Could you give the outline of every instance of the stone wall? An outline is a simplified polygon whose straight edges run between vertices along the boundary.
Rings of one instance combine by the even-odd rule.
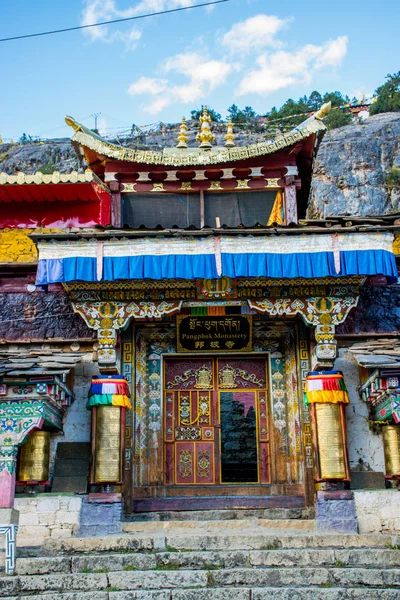
[[[60,495],[54,496],[50,494],[41,494],[33,497],[17,496],[15,499],[15,507],[20,513],[17,541],[17,546],[39,546],[43,544],[44,540],[51,537],[55,539],[64,538],[70,538],[78,532],[80,521],[80,516],[82,501],[81,496],[65,495]]]
[[[354,491],[354,494],[359,531],[359,533],[393,533],[398,534],[400,531],[400,492],[396,490],[377,490],[369,491]]]
[[[385,472],[382,436],[372,433],[369,428],[367,420],[368,416],[367,406],[361,399],[357,389],[360,383],[358,366],[352,354],[345,349],[341,348],[339,352],[339,356],[335,362],[334,368],[343,372],[349,394],[350,402],[346,409],[346,414],[349,458],[351,470],[363,468],[380,472]]]
[[[14,293],[0,294],[0,340],[12,342],[54,340],[92,340],[96,338],[96,332],[88,328],[81,316],[74,313],[67,294],[62,293],[35,293],[31,294],[25,293]]]
[[[97,362],[90,361],[90,355],[87,355],[75,368],[72,388],[75,395],[75,400],[71,406],[66,411],[63,421],[63,432],[58,434],[52,434],[50,445],[50,477],[53,476],[55,457],[58,442],[90,442],[91,432],[91,412],[86,409],[86,406],[91,380],[94,375],[98,375],[99,371]]]

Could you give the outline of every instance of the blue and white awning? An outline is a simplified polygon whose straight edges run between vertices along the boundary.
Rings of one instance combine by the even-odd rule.
[[[213,279],[221,277],[316,278],[328,277],[384,275],[393,281],[397,279],[396,263],[392,251],[393,235],[389,233],[352,233],[348,234],[333,234],[250,236],[191,237],[126,239],[63,241],[40,241],[38,245],[39,259],[36,284],[41,285],[60,282],[83,281],[109,281],[143,279]]]

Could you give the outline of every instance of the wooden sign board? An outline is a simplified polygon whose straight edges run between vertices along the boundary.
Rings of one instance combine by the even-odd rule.
[[[252,317],[249,315],[226,316],[222,317],[216,316],[183,316],[181,315],[177,317],[177,352],[247,352],[252,351]]]

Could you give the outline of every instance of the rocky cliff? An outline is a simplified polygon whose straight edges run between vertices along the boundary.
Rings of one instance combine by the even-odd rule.
[[[394,167],[400,168],[400,113],[387,113],[371,117],[362,124],[350,125],[327,132],[321,144],[315,161],[311,192],[307,214],[307,218],[322,218],[335,215],[372,216],[381,215],[400,211],[400,182],[393,186],[389,179]]]
[[[400,184],[394,185],[387,180],[394,167],[400,168],[400,113],[387,113],[374,116],[363,123],[351,125],[327,132],[321,144],[315,161],[313,178],[307,214],[307,218],[321,218],[333,215],[374,216],[400,211]],[[80,167],[78,159],[69,139],[56,139],[43,142],[33,142],[22,144],[0,144],[0,170],[12,174],[22,171],[28,173],[33,173],[38,170],[48,173],[55,171],[67,172]],[[149,133],[125,139],[121,142],[124,146],[157,149],[164,146],[173,146],[176,142],[176,131],[169,131],[162,133]],[[260,140],[263,136],[259,134],[238,133],[235,141],[238,146]],[[196,145],[195,133],[193,129],[189,134],[189,145]],[[223,146],[225,133],[221,132],[217,134],[217,143]]]

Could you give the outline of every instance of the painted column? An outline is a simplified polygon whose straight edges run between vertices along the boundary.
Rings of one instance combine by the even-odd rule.
[[[349,481],[349,467],[347,455],[347,444],[345,410],[345,405],[350,403],[342,372],[336,371],[315,371],[308,374],[305,387],[305,402],[311,406],[315,462],[316,466],[316,481]]]
[[[44,406],[40,403],[22,402],[0,402],[0,508],[12,508],[14,504],[16,473],[16,462],[18,451],[18,447],[24,443],[30,432],[43,426],[44,420]]]
[[[92,463],[91,484],[123,484],[123,465],[125,426],[125,409],[131,409],[129,385],[123,377],[115,375],[93,377],[87,408],[92,411]]]

